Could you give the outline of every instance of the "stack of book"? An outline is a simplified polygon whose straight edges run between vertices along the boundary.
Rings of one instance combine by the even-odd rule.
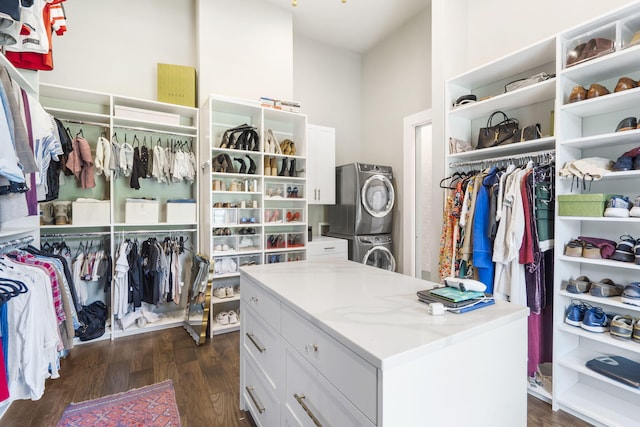
[[[441,287],[439,288],[421,290],[416,293],[420,302],[429,304],[435,302],[442,303],[450,311],[456,313],[461,313],[494,304],[494,299],[485,295],[483,292],[471,291],[462,291],[453,287]]]
[[[275,99],[267,97],[261,97],[260,102],[261,106],[270,108],[279,109],[292,112],[299,112],[301,107],[300,103],[296,101],[283,100]]]

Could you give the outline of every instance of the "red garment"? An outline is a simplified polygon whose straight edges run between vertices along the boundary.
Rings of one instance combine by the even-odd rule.
[[[521,197],[524,209],[525,223],[523,239],[519,252],[519,264],[534,264],[533,239],[537,237],[533,235],[532,223],[533,219],[531,215],[532,211],[532,202],[528,197],[526,186],[528,176],[532,174],[534,170],[529,170],[522,178],[520,184]]]
[[[43,9],[43,19],[46,26],[49,45],[49,50],[47,54],[31,52],[17,52],[8,50],[4,53],[7,58],[15,67],[25,69],[49,71],[53,69],[52,40],[52,34],[54,30],[58,36],[63,35],[67,28],[62,5],[63,0],[54,0],[50,3],[47,3]]]

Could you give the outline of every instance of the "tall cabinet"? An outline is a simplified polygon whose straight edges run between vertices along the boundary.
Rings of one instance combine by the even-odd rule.
[[[211,95],[200,109],[202,142],[200,150],[201,167],[199,172],[201,176],[200,206],[201,228],[200,251],[209,256],[214,267],[213,284],[214,290],[211,300],[211,335],[239,330],[240,322],[238,311],[240,298],[239,267],[245,265],[296,261],[306,259],[308,189],[307,184],[308,169],[307,120],[305,115],[262,106],[257,102]],[[251,126],[258,136],[246,144],[234,144],[240,134],[234,135],[230,145],[222,142],[226,131],[242,125]],[[266,140],[276,142],[292,141],[295,152],[290,148],[284,152]]]
[[[139,189],[132,188],[131,176],[116,176],[106,166],[101,174],[96,174],[94,188],[83,188],[75,176],[65,176],[60,185],[58,198],[53,202],[66,204],[67,224],[40,225],[41,242],[51,244],[64,241],[75,251],[83,248],[100,248],[110,253],[115,263],[116,249],[124,239],[143,241],[148,238],[156,238],[161,241],[165,238],[183,239],[186,249],[180,257],[182,264],[198,248],[198,220],[195,205],[198,192],[198,173],[193,173],[190,178],[178,179],[175,173],[172,178],[161,182],[151,177],[139,177]],[[47,112],[59,119],[72,137],[83,136],[90,144],[92,159],[96,160],[97,140],[101,138],[138,148],[147,147],[152,157],[154,146],[158,146],[191,158],[194,171],[197,166],[198,127],[198,109],[187,107],[55,85],[41,84],[38,89],[40,102]],[[189,284],[183,283],[180,302],[162,302],[152,309],[159,316],[157,321],[141,324],[125,325],[111,314],[103,340],[154,330],[183,325],[185,314]],[[114,286],[104,289],[93,281],[87,281],[87,303],[100,299],[113,308]],[[176,199],[193,200],[192,204],[171,204]],[[79,203],[78,199],[94,199],[98,202]],[[40,203],[41,212],[48,207]],[[183,278],[188,276],[189,272],[183,271]]]
[[[640,239],[640,220],[636,218],[623,218],[575,216],[556,216],[556,289],[553,380],[554,386],[554,408],[571,412],[596,425],[619,426],[638,425],[638,414],[640,410],[640,390],[609,379],[587,368],[584,363],[596,357],[618,355],[640,363],[640,343],[613,339],[609,333],[594,333],[568,324],[564,321],[567,307],[576,300],[601,308],[609,315],[627,314],[636,319],[640,317],[640,307],[623,303],[619,296],[605,298],[592,296],[588,293],[578,295],[567,292],[563,285],[569,280],[585,275],[594,283],[607,278],[622,286],[639,279],[640,265],[606,259],[590,259],[563,255],[565,244],[579,236],[599,237],[617,242],[624,234]],[[640,130],[615,131],[619,122],[628,117],[637,117],[639,113],[640,88],[613,92],[620,77],[629,77],[636,81],[640,78],[640,48],[631,43],[640,30],[640,6],[636,4],[560,34],[557,41],[558,77],[556,107],[557,155],[558,168],[571,161],[593,157],[615,160],[625,152],[640,145]],[[639,194],[640,170],[607,173],[601,180],[576,186],[570,178],[557,177],[558,194],[615,194],[628,196],[633,201]],[[570,103],[570,96],[574,88],[581,86],[587,89],[593,84],[601,84],[612,93],[606,95]],[[570,52],[582,44],[592,45],[593,41],[612,41],[610,50],[600,49],[597,55],[584,55],[576,61],[570,58]]]

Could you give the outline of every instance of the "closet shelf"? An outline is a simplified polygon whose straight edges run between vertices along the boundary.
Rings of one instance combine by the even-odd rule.
[[[603,114],[603,112],[608,112],[612,113],[618,111],[633,109],[637,109],[638,104],[640,104],[640,88],[635,88],[602,96],[573,103],[564,105],[560,108],[562,113],[567,113],[584,118]],[[617,122],[612,124],[612,130],[614,132]],[[625,116],[619,118],[621,119],[625,117]]]
[[[604,134],[585,137],[569,139],[557,143],[559,147],[572,147],[584,149],[608,147],[620,146],[622,145],[636,143],[640,140],[640,129],[639,129],[622,132],[613,132]]]
[[[640,218],[634,217],[623,218],[607,217],[587,217],[565,216],[558,216],[558,221],[577,221],[592,222],[621,223],[640,223]]]
[[[225,325],[221,325],[216,321],[214,321],[211,326],[213,336],[214,335],[216,335],[224,333],[233,332],[240,330],[240,323]]]
[[[640,311],[640,307],[629,304],[623,303],[620,296],[612,297],[598,297],[592,296],[588,293],[580,294],[574,294],[569,292],[565,290],[560,290],[559,294],[568,298],[581,300],[584,301],[588,301],[591,305],[598,306],[606,305],[607,306],[616,307],[628,310]],[[636,351],[640,350],[640,343],[636,343],[636,346],[631,348],[636,350]]]
[[[197,128],[192,126],[176,125],[140,120],[130,119],[113,116],[113,124],[114,128],[127,128],[125,129],[144,131],[153,133],[157,133],[161,132],[178,136],[193,137],[197,137]]]
[[[578,382],[557,397],[557,402],[569,409],[581,414],[603,425],[625,427],[637,424],[637,405],[626,401],[610,394],[594,386],[587,385],[583,382]]]
[[[498,110],[506,111],[528,105],[534,104],[545,101],[551,101],[555,99],[555,77],[542,82],[513,91],[494,96],[485,100],[472,103],[452,109],[447,113],[453,117],[457,117],[469,120],[480,119],[486,120],[492,113]]]
[[[631,262],[625,262],[606,259],[594,259],[579,257],[571,257],[564,255],[560,255],[558,260],[582,264],[588,264],[604,266],[614,268],[621,268],[633,270],[640,270],[640,265],[637,265]],[[640,347],[637,349],[640,350]]]
[[[110,127],[110,117],[108,114],[104,114],[84,112],[80,112],[72,110],[50,107],[45,107],[45,110],[50,114],[64,122],[66,120],[72,121],[81,124],[85,124],[84,121],[88,125],[105,125],[105,127]]]
[[[490,162],[495,157],[499,155],[520,154],[525,154],[534,151],[539,151],[547,149],[551,149],[555,147],[555,137],[546,137],[539,139],[501,146],[487,148],[449,155],[448,159],[451,164],[464,161],[479,160],[485,159]]]
[[[565,323],[560,324],[558,329],[559,331],[591,340],[613,347],[636,352],[640,349],[640,344],[633,341],[623,341],[612,338],[609,333],[598,333],[587,331],[579,327],[572,326]],[[559,361],[563,361],[567,357],[576,357],[572,356],[574,353],[579,354],[588,351],[581,347],[579,347],[570,353],[568,353],[559,357]],[[573,364],[569,366],[573,368]]]
[[[577,84],[586,85],[609,78],[613,75],[622,76],[639,71],[637,65],[640,60],[640,47],[635,46],[597,58],[576,65],[561,71],[563,77],[571,80]]]
[[[236,291],[232,297],[226,298],[219,298],[213,295],[211,296],[211,300],[213,304],[218,304],[230,302],[239,301],[241,298],[240,293]]]
[[[157,321],[151,323],[147,323],[144,327],[139,327],[134,325],[124,330],[118,328],[114,330],[113,334],[114,338],[122,337],[155,331],[157,331],[178,326],[182,326],[185,321],[185,314],[184,309],[176,310],[174,315],[164,317]]]

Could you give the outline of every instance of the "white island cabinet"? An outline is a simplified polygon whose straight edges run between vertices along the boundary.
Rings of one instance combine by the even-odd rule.
[[[428,315],[427,306],[417,301],[416,292],[436,284],[353,262],[330,259],[241,267],[241,313],[240,406],[251,413],[256,425],[264,427],[283,426],[496,426],[514,427],[527,425],[527,308],[504,302],[462,314],[446,313],[440,316]]]

